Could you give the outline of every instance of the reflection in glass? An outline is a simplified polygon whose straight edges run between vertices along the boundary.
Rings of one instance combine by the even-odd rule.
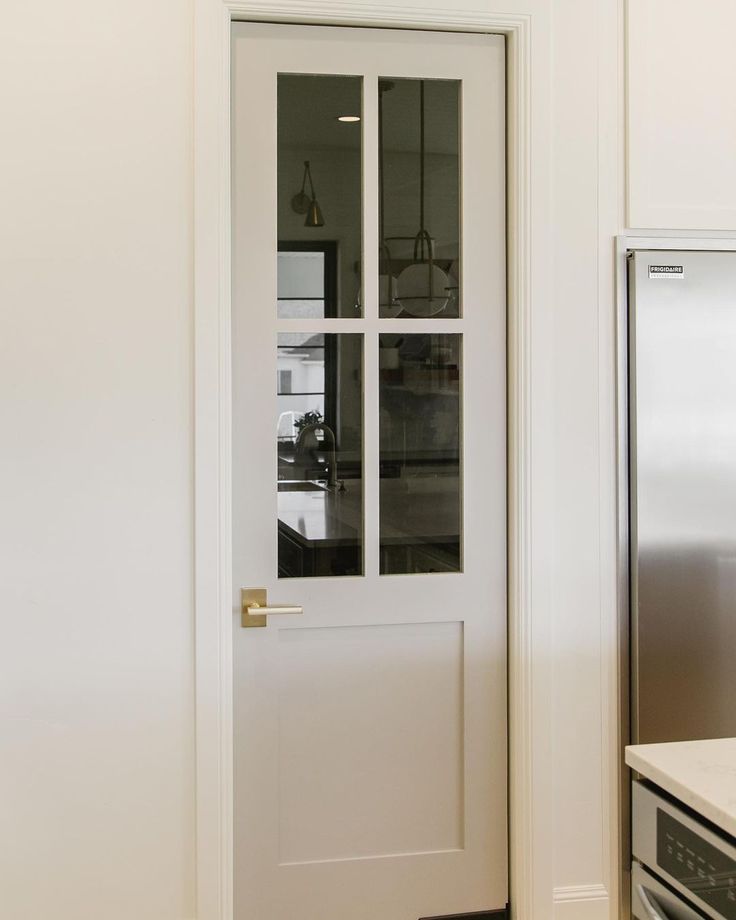
[[[460,314],[459,103],[460,82],[451,80],[383,79],[379,80],[379,312],[382,317],[456,317]]]
[[[460,391],[462,335],[411,334],[407,335],[383,334],[379,336],[380,408],[380,574],[397,574],[461,570],[461,554]]]
[[[277,298],[279,319],[336,317],[337,257],[336,243],[329,241],[279,241],[277,268]]]
[[[362,336],[357,334],[279,333],[277,350],[277,431],[278,553],[279,577],[359,575],[363,573],[362,408]]]
[[[292,257],[286,270],[280,255],[278,313],[279,318],[352,317],[360,315],[359,272],[361,262],[362,210],[361,205],[362,77],[280,74],[278,78],[278,236],[280,253],[288,252]],[[333,274],[326,271],[322,274],[334,279],[334,287],[324,295],[314,290],[320,272],[319,256],[308,255],[318,242],[332,248]],[[353,122],[339,121],[345,114],[359,118]],[[302,258],[295,257],[301,248]]]

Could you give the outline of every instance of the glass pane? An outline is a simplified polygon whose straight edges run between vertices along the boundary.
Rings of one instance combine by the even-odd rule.
[[[362,336],[357,334],[280,333],[277,347],[277,431],[278,553],[279,577],[362,575],[363,569],[362,411]]]
[[[360,315],[360,277],[362,229],[361,149],[362,135],[362,77],[279,74],[278,79],[278,314],[279,318],[352,317]]]
[[[396,574],[461,570],[461,553],[460,388],[462,349],[462,335],[411,334],[407,335],[381,334],[379,340],[380,391],[380,574]]]
[[[381,317],[456,317],[460,315],[459,101],[461,82],[452,80],[381,79],[379,83],[379,245],[380,249],[379,308]]]

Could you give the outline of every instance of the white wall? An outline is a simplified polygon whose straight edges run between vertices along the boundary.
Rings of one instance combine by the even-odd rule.
[[[736,8],[731,0],[701,0],[696,4],[689,0],[632,0],[627,16],[629,101],[628,124],[628,220],[631,227],[723,231],[736,229],[736,175],[733,165],[736,154],[736,110],[731,99],[736,74],[736,59],[733,53],[733,36],[736,25]]]
[[[4,5],[0,35],[2,138],[0,146],[0,557],[0,801],[0,914],[10,920],[181,920],[194,916],[193,684],[192,653],[192,140],[192,10],[186,0],[129,0],[122,4],[41,1]]]
[[[621,12],[617,0],[554,0],[554,105],[553,188],[554,251],[555,379],[554,492],[555,511],[553,752],[555,848],[555,919],[598,920],[619,914],[614,859],[617,853],[612,761],[615,734],[613,697],[616,661],[614,543],[614,481],[613,450],[614,416],[613,340],[614,320],[613,237],[622,230],[621,123]]]

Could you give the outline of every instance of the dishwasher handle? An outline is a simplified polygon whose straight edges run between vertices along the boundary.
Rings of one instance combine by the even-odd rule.
[[[662,908],[652,900],[653,897],[642,884],[637,884],[636,889],[641,902],[647,913],[650,920],[670,920],[672,919],[662,912]]]

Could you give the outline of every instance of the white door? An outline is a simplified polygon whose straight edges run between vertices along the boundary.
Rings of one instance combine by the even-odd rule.
[[[406,920],[503,909],[507,901],[504,39],[493,36],[238,23],[233,26],[233,497],[236,920]],[[293,604],[304,612],[275,612],[264,625],[241,626],[240,588],[266,588],[269,605]],[[264,623],[254,606],[246,622]]]

